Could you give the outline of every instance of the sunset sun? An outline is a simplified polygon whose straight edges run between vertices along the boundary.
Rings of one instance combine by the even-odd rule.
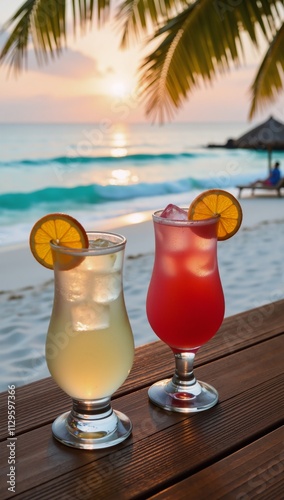
[[[109,92],[112,96],[117,97],[123,98],[130,94],[131,90],[131,88],[130,84],[125,81],[121,80],[116,80],[109,83]]]

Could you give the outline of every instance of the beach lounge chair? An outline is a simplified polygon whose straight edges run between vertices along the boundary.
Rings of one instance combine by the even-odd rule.
[[[284,178],[282,178],[276,185],[272,186],[268,185],[264,185],[260,183],[258,184],[260,185],[240,185],[236,187],[239,189],[239,198],[241,197],[241,193],[243,189],[251,189],[252,193],[253,196],[256,189],[257,190],[276,191],[277,191],[279,197],[281,197],[281,188],[284,188]]]

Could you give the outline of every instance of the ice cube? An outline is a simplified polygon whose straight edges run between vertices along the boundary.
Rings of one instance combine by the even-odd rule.
[[[172,220],[188,220],[188,215],[186,211],[175,205],[171,204],[169,204],[163,211],[160,216],[161,217],[166,218]]]
[[[94,288],[92,297],[97,303],[106,304],[117,299],[120,294],[122,289],[122,284],[121,275],[118,271],[117,273],[112,273],[97,275]]]
[[[85,298],[86,294],[87,286],[86,288],[87,282],[84,281],[84,280],[80,279],[76,282],[71,282],[69,287],[68,290],[66,288],[66,299],[72,302],[80,301]],[[80,278],[84,277],[81,272]]]
[[[105,329],[109,327],[110,318],[109,313],[109,307],[105,305],[95,303],[90,301],[86,301],[79,304],[77,302],[72,308],[71,315],[72,313],[72,322],[73,330],[81,332],[86,331],[91,331],[96,330]]]
[[[186,259],[184,264],[186,269],[191,273],[197,276],[202,277],[209,275],[215,271],[215,263],[212,253],[211,255],[207,252],[202,252],[194,253],[192,252]]]
[[[111,247],[115,245],[115,243],[109,240],[101,238],[97,238],[99,239],[89,241],[89,247],[93,249],[98,249]]]
[[[105,272],[109,271],[113,268],[115,263],[117,259],[117,253],[110,253],[103,255],[98,255],[94,257],[90,257],[87,261],[87,270],[93,270],[97,272]],[[115,243],[109,240],[101,238],[97,238],[99,239],[89,241],[89,249],[100,250],[105,248],[114,247]]]
[[[95,273],[105,273],[110,272],[114,270],[114,266],[117,259],[117,254],[108,254],[104,255],[99,255],[91,257],[87,260],[87,268],[89,272],[92,271]]]
[[[81,301],[88,297],[88,293],[89,273],[77,267],[61,274],[57,278],[57,283],[56,287],[58,292],[58,296],[62,296],[66,300],[73,302],[77,301]]]

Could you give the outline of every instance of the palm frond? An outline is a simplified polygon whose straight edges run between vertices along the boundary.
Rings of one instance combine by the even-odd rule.
[[[197,0],[185,10],[169,21],[155,33],[152,42],[162,40],[155,50],[144,60],[140,70],[140,83],[142,87],[142,94],[146,103],[146,114],[163,121],[167,115],[170,119],[174,112],[194,89],[202,83],[211,83],[218,74],[229,71],[233,65],[240,65],[243,61],[242,32],[247,32],[253,44],[257,47],[259,43],[257,36],[257,28],[260,28],[268,42],[275,31],[275,20],[276,13],[272,9],[274,2],[269,0],[241,2],[234,8],[229,9],[224,12],[216,9],[217,2],[209,0]],[[266,5],[266,10],[270,23],[264,22],[261,5],[262,3]]]
[[[122,25],[122,32],[121,47],[125,48],[131,44],[132,38],[138,40],[147,32],[153,32],[161,23],[176,15],[186,7],[187,7],[189,2],[186,0],[126,0],[119,6],[116,18],[119,25]]]
[[[281,91],[283,91],[284,85],[284,53],[283,49],[284,45],[284,23],[283,23],[270,45],[262,61],[250,90],[251,96],[251,105],[249,113],[249,119],[253,118],[258,110],[269,103],[273,102]]]
[[[132,40],[139,40],[143,36],[154,30],[189,7],[197,7],[198,4],[206,10],[210,3],[215,14],[214,19],[230,24],[233,20],[239,23],[239,27],[248,32],[251,39],[256,43],[255,25],[257,22],[264,34],[274,28],[274,19],[280,15],[278,9],[279,0],[251,0],[248,2],[231,2],[220,0],[181,0],[125,0],[118,9],[117,20],[123,27],[121,46],[124,47],[129,46]],[[208,15],[204,20],[205,24],[209,20]]]
[[[48,51],[53,56],[55,51],[60,52],[62,45],[62,39],[65,39],[66,35],[65,6],[65,0],[58,2],[55,0],[42,1],[44,0],[27,0],[18,10],[6,24],[5,29],[9,30],[12,26],[12,31],[1,52],[0,57],[0,61],[7,59],[10,65],[17,71],[21,70],[26,59],[29,42],[32,40],[37,57],[39,61],[46,60]]]
[[[0,60],[4,60],[6,58],[10,60],[10,64],[15,66],[16,69],[20,69],[25,61],[26,51],[27,49],[30,31],[31,20],[37,0],[27,0],[24,5],[20,7],[13,17],[5,24],[4,29],[8,29],[11,24],[17,23],[2,50],[0,56]]]
[[[85,29],[88,22],[91,22],[96,15],[97,25],[99,26],[108,19],[110,8],[110,4],[111,0],[97,0],[95,3],[94,0],[72,0],[73,20],[73,28],[75,32],[78,24],[79,24],[81,29]]]
[[[0,62],[8,61],[9,65],[14,68],[16,72],[23,69],[23,65],[27,60],[27,54],[30,41],[31,41],[39,63],[48,61],[48,56],[53,57],[61,52],[63,47],[66,43],[67,34],[66,27],[67,5],[67,0],[27,0],[7,22],[4,27],[6,30],[11,32],[0,54]],[[84,29],[87,23],[91,22],[94,12],[94,0],[72,0],[73,26],[75,32],[77,25]],[[98,0],[97,5],[97,9],[98,23],[107,17],[109,10],[110,0]],[[101,16],[104,11],[104,17]]]

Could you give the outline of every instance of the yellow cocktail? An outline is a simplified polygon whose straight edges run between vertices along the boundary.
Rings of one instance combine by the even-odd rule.
[[[132,430],[132,424],[128,417],[120,412],[113,410],[111,406],[111,396],[126,379],[132,366],[134,355],[134,341],[124,301],[122,273],[126,238],[115,233],[97,232],[86,233],[80,223],[68,215],[55,213],[46,215],[35,224],[31,231],[30,240],[31,251],[37,260],[46,267],[54,270],[54,302],[46,342],[46,358],[48,367],[52,376],[61,389],[73,398],[73,409],[57,418],[53,423],[52,428],[54,437],[66,445],[78,448],[91,449],[108,447],[119,443],[128,437]]]
[[[119,388],[126,378],[132,366],[134,353],[133,337],[125,307],[122,286],[121,270],[123,257],[123,249],[118,252],[104,255],[89,255],[76,267],[68,271],[60,270],[60,266],[55,265],[55,294],[53,311],[48,331],[46,346],[46,358],[49,371],[56,382],[67,394],[76,399],[97,399],[106,397],[111,395]],[[95,248],[95,244],[90,240],[90,246]]]

